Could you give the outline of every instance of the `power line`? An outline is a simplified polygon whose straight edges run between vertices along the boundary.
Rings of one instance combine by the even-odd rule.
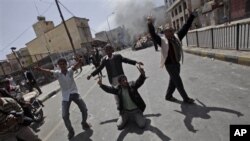
[[[72,16],[75,16],[66,6],[61,3],[63,2],[58,1],[60,4],[61,5],[65,8],[65,10],[69,12]],[[90,29],[96,33],[97,33],[97,31],[90,27]]]
[[[11,45],[16,41],[25,33],[32,27],[32,25],[27,28],[19,35],[12,41],[6,45],[5,46],[5,47],[0,50],[1,52],[8,48],[9,48],[10,44]],[[48,7],[42,14],[45,14],[51,7],[53,3],[50,3],[50,5]],[[38,11],[37,7],[36,8]]]
[[[39,16],[40,14],[38,8],[35,1],[34,2],[34,3],[36,10],[38,14]]]
[[[50,4],[46,10],[43,10],[45,11],[41,14],[43,15],[51,8],[54,3],[50,3]]]
[[[70,10],[59,1],[58,1],[60,4],[61,5],[73,16],[75,16]]]
[[[6,45],[3,49],[0,50],[3,51],[7,48],[13,43],[18,40],[21,36],[31,28],[31,26],[30,26],[26,29],[17,37],[11,42]]]
[[[53,2],[43,1],[45,0],[38,0],[41,2],[48,4],[53,4]]]

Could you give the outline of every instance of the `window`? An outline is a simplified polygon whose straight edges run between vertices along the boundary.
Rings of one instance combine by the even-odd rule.
[[[179,30],[179,19],[177,19],[176,24],[176,29]]]
[[[175,11],[175,15],[177,15],[178,14],[177,9],[176,7]]]
[[[182,11],[182,8],[180,4],[179,9],[179,13],[183,12]]]
[[[174,17],[174,11],[172,11],[172,17]]]
[[[180,19],[181,24],[180,22],[181,25],[182,27],[184,19],[182,16]]]
[[[184,9],[184,10],[188,8],[187,7],[186,2],[183,3]]]

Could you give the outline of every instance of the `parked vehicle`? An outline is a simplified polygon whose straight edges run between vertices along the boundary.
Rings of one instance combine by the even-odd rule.
[[[133,50],[137,50],[146,48],[154,45],[153,44],[153,43],[151,39],[147,36],[143,36],[141,37],[136,41],[134,45]]]
[[[28,93],[23,96],[24,102],[29,103],[26,108],[25,114],[34,120],[34,122],[39,122],[43,121],[43,111],[42,107],[44,107],[43,102],[38,99],[37,98],[39,94],[37,91],[33,91]]]
[[[4,97],[10,97],[14,99],[20,104],[24,111],[24,116],[26,116],[32,119],[34,123],[35,122],[39,122],[43,121],[43,112],[42,107],[44,107],[43,103],[37,98],[39,95],[38,91],[34,91],[27,93],[22,93],[19,86],[16,86],[10,90],[6,89],[7,86],[6,86],[0,89],[1,93]]]

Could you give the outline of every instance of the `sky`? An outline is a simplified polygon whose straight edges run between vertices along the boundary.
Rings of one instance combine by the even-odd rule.
[[[45,16],[47,21],[53,21],[55,25],[61,24],[61,19],[54,0],[0,0],[0,16],[1,20],[0,25],[0,60],[6,59],[6,54],[9,54],[11,52],[10,47],[16,47],[17,49],[25,47],[25,44],[35,38],[35,34],[33,30],[32,25],[37,22],[37,16],[40,15]],[[82,17],[89,19],[89,23],[91,30],[93,36],[98,31],[108,30],[107,19],[109,20],[111,28],[115,28],[121,23],[116,21],[123,12],[125,13],[131,11],[128,6],[135,3],[134,7],[142,5],[146,2],[153,5],[154,7],[163,5],[165,0],[59,0],[68,10],[67,10],[61,5],[61,9],[63,13],[65,20],[73,16]],[[119,15],[115,13],[119,13]]]

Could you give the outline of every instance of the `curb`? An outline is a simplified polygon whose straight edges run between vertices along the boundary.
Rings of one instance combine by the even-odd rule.
[[[38,98],[43,102],[44,102],[53,96],[57,94],[60,90],[60,88],[57,88],[57,89],[51,92],[47,95],[44,97]]]
[[[200,56],[205,57],[213,58],[219,60],[233,63],[247,66],[250,66],[250,56],[238,56],[228,55],[220,53],[214,53],[205,51],[201,51],[189,49],[184,49],[183,48],[184,52]]]

